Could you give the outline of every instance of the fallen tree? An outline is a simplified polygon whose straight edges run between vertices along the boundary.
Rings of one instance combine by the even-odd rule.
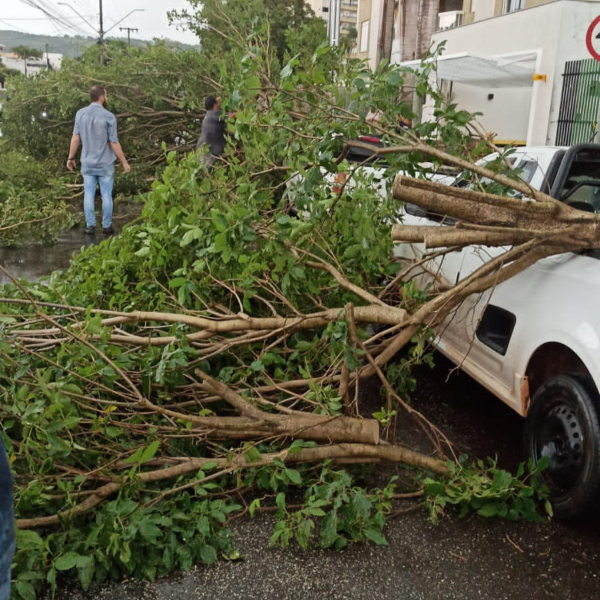
[[[539,520],[532,494],[544,498],[542,486],[510,477],[495,478],[496,470],[461,464],[444,434],[405,400],[411,365],[425,361],[431,330],[470,294],[484,292],[549,254],[598,246],[594,216],[570,209],[528,187],[500,161],[489,170],[472,164],[473,137],[468,118],[430,90],[442,113],[435,125],[423,124],[420,136],[394,131],[393,122],[411,107],[396,101],[403,71],[385,68],[372,75],[364,65],[350,61],[331,85],[325,85],[318,52],[306,67],[292,57],[275,78],[268,50],[256,43],[241,66],[240,81],[251,82],[229,133],[244,149],[228,153],[209,175],[194,154],[178,160],[171,154],[165,174],[149,194],[143,220],[113,239],[77,256],[68,272],[53,275],[44,286],[18,283],[4,289],[0,355],[1,415],[16,477],[19,544],[16,575],[23,598],[33,590],[31,581],[55,583],[56,571],[76,569],[82,585],[127,573],[146,578],[232,553],[232,541],[223,526],[232,515],[255,511],[265,504],[279,508],[273,542],[307,545],[319,521],[321,545],[338,547],[363,539],[385,544],[381,531],[395,495],[394,482],[375,490],[349,476],[353,463],[399,462],[422,474],[398,496],[413,501],[427,495],[434,512],[443,509],[447,488],[466,490],[460,506],[480,510],[483,503],[521,506],[519,515]],[[450,163],[497,182],[499,193],[469,191],[399,176],[388,199],[373,193],[373,178],[343,159],[366,125],[364,108],[374,103],[387,116],[378,128],[391,143],[377,151],[386,162],[390,185],[396,172],[426,171]],[[426,293],[411,284],[412,270],[449,249],[478,243],[511,247],[454,286],[443,281]],[[417,230],[390,223],[402,201],[457,218],[455,227]],[[431,444],[426,450],[404,447],[391,426],[408,415],[426,432]],[[434,251],[417,265],[392,260],[392,240],[423,243]],[[381,388],[383,408],[366,411],[360,397],[366,386]],[[323,170],[352,174],[335,191],[323,176]],[[292,192],[294,203],[309,210],[309,219],[293,218],[285,211]],[[305,493],[301,506],[290,508],[285,497]],[[507,197],[509,187],[536,201]]]

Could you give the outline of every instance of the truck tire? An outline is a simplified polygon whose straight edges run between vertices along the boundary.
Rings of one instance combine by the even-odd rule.
[[[577,374],[557,375],[549,380],[536,392],[528,412],[525,427],[525,444],[527,456],[533,458],[536,463],[544,456],[549,457],[549,466],[541,473],[541,478],[550,490],[550,498],[556,517],[566,519],[574,519],[582,516],[592,509],[596,512],[600,495],[600,427],[599,420],[600,397],[593,383]]]

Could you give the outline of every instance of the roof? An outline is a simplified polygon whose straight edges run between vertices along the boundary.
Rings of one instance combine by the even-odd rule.
[[[533,76],[535,72],[535,64],[537,56],[537,50],[487,57],[475,55],[467,52],[443,56],[434,59],[437,65],[437,76],[442,79],[473,86],[489,88],[522,87],[529,87],[533,85]],[[402,66],[418,69],[422,61],[410,61],[401,63]]]

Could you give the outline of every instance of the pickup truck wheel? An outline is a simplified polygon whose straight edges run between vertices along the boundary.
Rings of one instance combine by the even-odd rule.
[[[537,463],[544,456],[549,458],[549,466],[540,475],[550,490],[550,497],[556,516],[567,519],[581,516],[600,500],[600,433],[599,416],[600,398],[592,383],[579,376],[570,374],[557,376],[551,379],[536,392],[528,412],[525,428],[525,442],[527,455]]]

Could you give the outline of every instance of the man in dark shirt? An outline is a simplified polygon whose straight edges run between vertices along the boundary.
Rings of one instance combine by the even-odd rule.
[[[208,147],[208,153],[202,156],[202,161],[209,169],[213,167],[218,157],[223,154],[226,146],[225,132],[226,124],[222,117],[222,112],[220,106],[220,98],[210,95],[205,100],[206,115],[202,123],[201,134],[196,147],[200,149],[205,143]]]
[[[2,441],[0,438],[0,600],[9,600],[10,595],[11,575],[11,565],[15,548],[13,502],[12,489],[13,483],[9,465]]]

